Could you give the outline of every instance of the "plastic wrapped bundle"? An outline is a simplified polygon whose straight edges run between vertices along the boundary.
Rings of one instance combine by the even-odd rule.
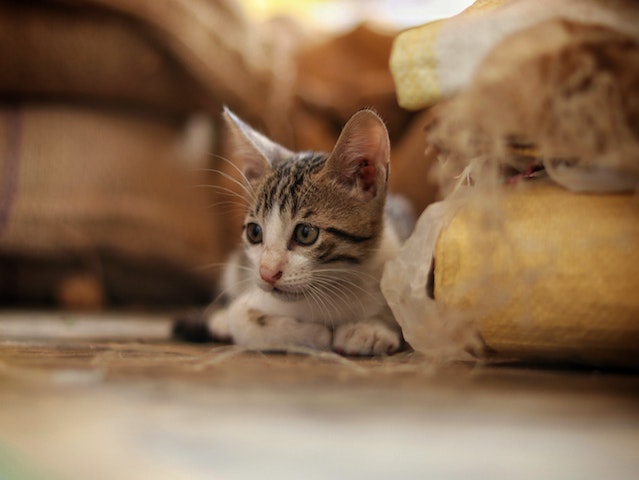
[[[504,356],[605,365],[637,367],[639,363],[639,225],[639,200],[632,194],[597,195],[575,194],[542,181],[504,187],[490,193],[480,190],[432,205],[422,216],[413,235],[395,261],[387,265],[382,286],[408,341],[415,349],[443,359],[460,359],[485,347]]]
[[[405,32],[396,39],[391,64],[401,104],[410,109],[431,106],[425,121],[428,152],[440,162],[436,174],[447,199],[426,209],[398,259],[388,265],[381,286],[411,346],[437,360],[454,360],[495,350],[502,356],[630,367],[639,367],[639,201],[635,193],[639,188],[639,9],[636,2],[587,0],[559,2],[522,0],[515,2],[477,2],[473,9],[453,18]]]

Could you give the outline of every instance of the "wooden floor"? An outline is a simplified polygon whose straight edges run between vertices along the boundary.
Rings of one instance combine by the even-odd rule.
[[[0,312],[0,479],[385,479],[639,479],[639,374],[553,367],[534,367],[502,362],[479,365],[462,364],[436,368],[414,354],[406,353],[383,359],[347,359],[331,354],[259,354],[225,345],[186,345],[169,341],[170,317],[158,315],[73,315]]]

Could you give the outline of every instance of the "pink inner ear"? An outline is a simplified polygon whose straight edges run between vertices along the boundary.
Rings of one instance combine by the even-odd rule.
[[[376,168],[374,164],[364,157],[359,163],[357,175],[360,180],[360,185],[363,191],[370,192],[374,195],[376,194]]]

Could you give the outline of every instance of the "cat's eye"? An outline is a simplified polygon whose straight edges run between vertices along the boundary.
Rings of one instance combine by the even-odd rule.
[[[311,245],[316,242],[319,236],[319,228],[306,224],[299,224],[295,227],[294,236],[294,241],[300,245],[305,246]]]
[[[259,224],[253,223],[248,223],[246,226],[246,236],[248,241],[252,244],[258,244],[262,242],[262,236],[263,238],[262,229]]]

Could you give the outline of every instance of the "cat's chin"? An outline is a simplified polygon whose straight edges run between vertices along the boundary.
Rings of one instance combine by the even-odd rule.
[[[300,300],[304,298],[303,292],[288,291],[269,285],[260,285],[260,288],[266,292],[271,294],[275,298],[282,301],[289,302],[295,302]]]

